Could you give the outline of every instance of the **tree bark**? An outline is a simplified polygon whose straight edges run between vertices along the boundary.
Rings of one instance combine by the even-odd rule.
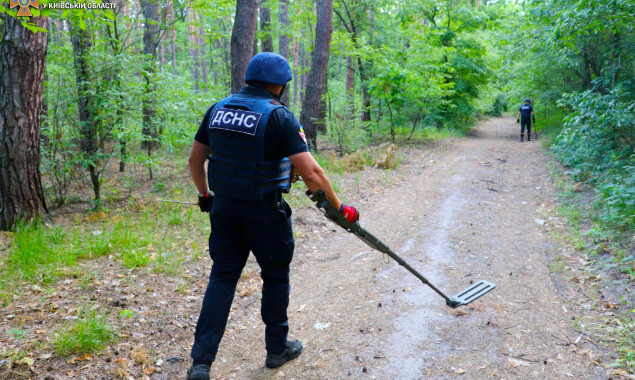
[[[288,34],[289,22],[289,16],[288,12],[289,0],[279,0],[279,14],[278,18],[280,31],[278,40],[279,46],[279,54],[288,60],[290,55],[289,48],[290,39]],[[287,87],[281,98],[281,100],[285,105],[290,106],[290,97],[291,89]],[[294,85],[297,81],[297,79],[294,72]]]
[[[300,117],[300,121],[303,126],[309,142],[309,146],[316,150],[317,148],[317,133],[316,122],[319,115],[319,108],[324,84],[326,79],[327,69],[330,52],[330,42],[333,29],[332,22],[333,7],[332,0],[318,0],[317,5],[317,15],[316,32],[314,48],[311,67],[309,74],[308,81],[302,105],[302,112]]]
[[[271,13],[270,8],[262,4],[261,3],[260,10],[260,30],[262,35],[261,40],[261,48],[262,52],[273,52],[273,41],[271,33]]]
[[[203,91],[206,92],[208,84],[208,73],[206,51],[206,33],[203,21],[201,18],[201,24],[199,27],[198,42],[199,40],[199,55],[200,65],[202,77]]]
[[[300,75],[299,82],[299,94],[300,102],[302,102],[306,88],[307,77],[307,73],[306,68],[308,65],[307,50],[304,42],[300,42],[299,47],[299,69],[302,73]]]
[[[94,116],[95,104],[91,65],[90,64],[90,50],[92,46],[92,38],[91,33],[87,30],[71,24],[71,39],[73,50],[78,96],[78,106],[81,138],[80,143],[82,153],[89,173],[94,194],[95,201],[100,200],[100,186],[99,173],[97,169],[97,153],[99,149],[98,122]]]
[[[175,31],[176,27],[175,24],[174,5],[174,1],[168,1],[168,20],[170,27],[171,41],[170,46],[171,44],[170,54],[171,52],[171,62],[173,71],[175,74],[177,69],[176,62],[176,35]]]
[[[298,97],[299,89],[301,84],[301,80],[298,69],[299,65],[299,43],[297,39],[298,38],[294,38],[293,45],[293,65],[292,67],[294,80],[293,83],[293,106],[296,106],[298,102]]]
[[[366,126],[371,119],[371,103],[370,92],[368,82],[368,76],[361,58],[358,55],[357,59],[358,73],[359,73],[362,90],[362,111],[361,120]],[[360,50],[358,39],[360,33],[359,32],[355,21],[345,1],[341,0],[344,7],[348,21],[345,20],[341,13],[336,10],[336,14],[349,34],[351,35],[351,39],[356,50]]]
[[[153,149],[159,146],[159,136],[157,128],[155,124],[155,102],[154,98],[155,88],[153,81],[156,70],[156,66],[157,48],[160,41],[159,38],[160,27],[159,22],[159,5],[158,0],[142,0],[142,8],[145,21],[145,25],[143,39],[144,44],[145,65],[144,76],[145,82],[144,91],[146,95],[143,99],[142,104],[143,125],[142,130],[143,139],[141,147],[148,150],[148,155],[151,155]],[[151,171],[149,176],[152,177]]]
[[[13,230],[21,222],[31,223],[48,214],[42,187],[40,169],[40,124],[42,105],[43,80],[46,63],[47,43],[47,32],[33,33],[22,26],[19,19],[4,14],[2,24],[3,31],[0,43],[0,230]],[[46,29],[48,25],[48,17],[33,17],[30,21],[41,27]]]
[[[188,37],[189,55],[193,61],[191,65],[192,79],[195,91],[199,90],[200,75],[199,68],[200,68],[199,61],[198,40],[197,31],[194,25],[197,19],[197,16],[193,9],[188,8]]]
[[[252,56],[257,26],[257,20],[259,0],[237,0],[235,19],[231,39],[231,89],[232,93],[237,93],[244,84],[244,77],[247,66]]]

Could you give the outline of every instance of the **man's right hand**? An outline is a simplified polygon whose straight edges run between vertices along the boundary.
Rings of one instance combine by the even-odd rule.
[[[517,119],[516,122],[519,123],[520,123],[520,119]]]
[[[355,207],[347,205],[342,203],[341,208],[340,206],[340,211],[345,218],[351,223],[354,223],[359,220],[359,213]]]
[[[210,212],[211,209],[213,205],[214,197],[212,193],[208,190],[207,192],[202,195],[199,194],[198,199],[198,205],[202,213],[203,212]]]

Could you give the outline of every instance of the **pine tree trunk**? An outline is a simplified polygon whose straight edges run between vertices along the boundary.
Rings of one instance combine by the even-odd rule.
[[[200,65],[202,76],[203,91],[207,92],[208,78],[208,74],[206,52],[206,34],[204,26],[201,19],[201,24],[199,28],[198,41],[199,39],[199,55]]]
[[[234,24],[232,31],[231,42],[231,89],[232,93],[237,93],[244,84],[244,77],[248,63],[252,57],[257,26],[257,20],[259,0],[237,0]]]
[[[99,149],[98,132],[98,121],[94,116],[95,107],[93,82],[91,77],[90,52],[92,45],[92,36],[88,30],[71,25],[71,39],[73,50],[78,96],[78,106],[81,138],[80,143],[81,149],[90,177],[96,203],[100,198],[100,187],[99,174],[97,168],[97,153]]]
[[[330,51],[330,42],[333,29],[332,22],[332,15],[333,9],[332,0],[318,0],[317,5],[317,13],[316,34],[311,67],[308,78],[308,82],[302,104],[302,112],[300,118],[300,122],[304,128],[310,147],[317,150],[317,133],[316,120],[319,116],[319,108],[324,84],[326,79],[327,69]]]
[[[24,28],[19,19],[4,14],[1,26],[3,30],[0,46],[0,230],[13,230],[22,221],[31,223],[48,214],[42,187],[40,169],[40,124],[42,105],[43,80],[46,63],[47,43],[47,33],[43,32],[34,33]],[[30,21],[41,27],[46,29],[48,25],[48,17],[33,17]]]
[[[260,9],[260,30],[262,35],[261,40],[261,48],[262,52],[273,52],[273,42],[271,32],[271,13],[270,8],[266,6],[261,4]]]
[[[298,96],[301,83],[301,79],[299,75],[299,69],[298,71],[299,61],[299,43],[297,39],[294,39],[293,44],[293,75],[294,79],[293,84],[293,107],[297,106],[298,100]]]
[[[173,0],[168,2],[168,7],[167,11],[168,15],[168,20],[170,29],[171,41],[170,45],[171,45],[170,51],[171,55],[171,61],[173,72],[176,73],[176,35],[175,31],[176,27],[175,25],[174,8],[174,4]]]
[[[299,68],[302,73],[299,79],[299,97],[301,102],[302,102],[306,88],[307,75],[306,68],[308,65],[308,61],[307,54],[304,42],[300,42],[299,47]]]
[[[143,39],[144,44],[145,66],[144,75],[145,83],[144,90],[146,94],[143,99],[142,105],[143,125],[142,129],[143,139],[141,147],[148,150],[148,155],[151,155],[153,149],[159,146],[159,136],[157,128],[155,124],[155,102],[154,97],[155,89],[153,76],[156,72],[156,67],[157,49],[159,42],[159,34],[160,30],[159,21],[159,5],[158,0],[142,0],[142,8],[145,20],[145,25]]]
[[[197,31],[194,25],[195,21],[196,23],[197,16],[193,9],[189,8],[188,11],[188,29],[189,55],[193,61],[191,65],[191,69],[192,77],[194,88],[197,92],[199,89],[200,74],[199,70],[200,66],[199,63],[198,40],[197,35]]]
[[[278,40],[279,46],[279,54],[284,57],[288,60],[290,55],[289,50],[289,37],[288,33],[289,21],[289,16],[288,12],[289,0],[279,0],[279,15],[278,19],[279,23],[279,28],[281,29]],[[290,96],[291,90],[290,88],[286,88],[281,98],[281,100],[285,105],[290,106]],[[294,87],[297,82],[297,79],[294,72]]]

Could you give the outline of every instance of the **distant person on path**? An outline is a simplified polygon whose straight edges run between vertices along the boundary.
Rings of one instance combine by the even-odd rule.
[[[527,132],[527,141],[530,141],[531,135],[531,124],[532,119],[535,127],[535,115],[529,98],[524,100],[524,104],[521,106],[517,115],[517,123],[521,123],[520,142],[523,142],[524,132],[526,126]]]
[[[237,93],[221,100],[208,110],[195,136],[189,159],[190,172],[199,193],[199,205],[202,212],[209,212],[212,230],[209,240],[209,251],[213,264],[196,329],[191,355],[193,362],[187,373],[187,380],[210,380],[210,366],[215,359],[225,329],[237,283],[250,252],[253,252],[260,267],[263,282],[261,306],[261,316],[265,325],[266,367],[276,368],[301,355],[303,344],[298,340],[288,341],[289,265],[293,256],[294,242],[291,220],[291,209],[281,196],[289,191],[292,170],[295,168],[311,192],[324,191],[328,200],[353,224],[359,217],[357,210],[340,202],[323,170],[311,155],[302,128],[293,113],[280,102],[280,97],[292,75],[288,61],[276,53],[261,53],[254,56],[249,63],[245,75],[246,86]]]

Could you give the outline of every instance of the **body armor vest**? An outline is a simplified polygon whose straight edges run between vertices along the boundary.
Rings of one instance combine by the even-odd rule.
[[[274,110],[284,106],[272,104],[270,99],[257,99],[240,97],[235,94],[218,102],[214,107],[209,118],[207,129],[211,153],[208,166],[208,180],[211,190],[218,195],[245,200],[262,200],[264,195],[276,191],[288,192],[290,185],[291,162],[286,157],[280,160],[264,161],[264,134],[269,117]]]

